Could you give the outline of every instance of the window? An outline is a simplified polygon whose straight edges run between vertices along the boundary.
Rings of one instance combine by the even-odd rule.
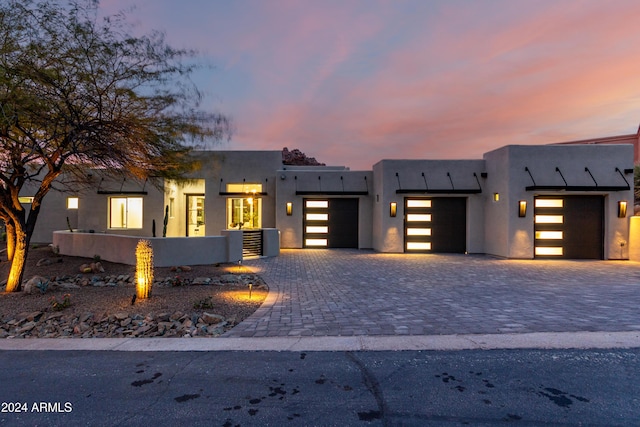
[[[406,206],[410,208],[412,207],[419,208],[421,207],[426,208],[430,208],[431,206],[431,200],[411,199],[410,199],[406,201]]]
[[[262,184],[256,183],[231,183],[226,185],[227,192],[232,193],[240,193],[253,194],[262,192]]]
[[[113,197],[109,199],[109,228],[114,229],[141,229],[143,224],[143,199],[140,197]]]
[[[74,209],[72,210],[78,209],[79,201],[78,197],[68,197],[67,200],[67,209]]]
[[[26,197],[22,196],[17,198],[21,204],[30,204],[33,202],[34,198],[35,197]]]
[[[254,197],[248,197],[244,198],[231,198],[227,199],[227,224],[230,229],[256,229],[261,228],[261,217],[262,199]]]

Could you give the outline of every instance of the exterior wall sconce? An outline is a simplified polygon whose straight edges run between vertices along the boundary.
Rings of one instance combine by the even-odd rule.
[[[519,203],[519,207],[518,216],[521,217],[526,217],[527,203],[528,202],[524,200],[520,200]]]
[[[498,202],[500,198],[500,197],[499,193],[493,193],[493,198],[494,202]]]
[[[286,205],[286,214],[287,216],[291,216],[292,214],[292,202],[287,202]]]
[[[390,205],[390,217],[396,217],[397,213],[397,203],[395,202],[391,202]]]
[[[627,202],[625,201],[619,201],[618,204],[618,217],[621,218],[625,218],[627,214]]]

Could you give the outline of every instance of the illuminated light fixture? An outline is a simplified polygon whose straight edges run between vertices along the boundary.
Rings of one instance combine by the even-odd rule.
[[[287,202],[286,205],[286,214],[287,216],[291,216],[292,214],[292,202]]]
[[[78,209],[78,205],[79,201],[78,197],[68,197],[67,200],[67,209]]]
[[[396,217],[397,213],[397,203],[395,202],[391,202],[390,205],[390,217]]]
[[[137,299],[146,299],[150,297],[153,283],[154,272],[153,251],[150,241],[140,239],[136,247],[136,295]]]
[[[519,205],[518,216],[521,217],[526,217],[527,205],[527,201],[523,200],[521,200],[519,201]]]
[[[494,192],[493,197],[494,202],[498,202],[500,198],[500,197],[499,193],[495,193]]]
[[[627,214],[627,202],[625,201],[619,201],[618,204],[618,217],[621,218],[625,218]]]

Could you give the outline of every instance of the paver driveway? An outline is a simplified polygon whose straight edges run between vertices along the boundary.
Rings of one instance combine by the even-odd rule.
[[[280,257],[248,260],[244,264],[263,277],[270,287],[270,292],[263,306],[253,315],[227,333],[227,337],[302,336],[404,335],[474,334],[501,333],[594,331],[640,331],[640,263],[620,261],[533,261],[505,260],[479,255],[436,255],[384,254],[362,250],[308,250],[282,250]]]

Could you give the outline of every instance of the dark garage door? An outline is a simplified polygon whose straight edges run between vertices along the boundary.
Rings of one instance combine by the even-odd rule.
[[[535,258],[594,259],[604,259],[604,198],[600,196],[537,196],[534,203],[535,241]]]
[[[466,198],[455,197],[451,198],[443,197],[439,198],[405,198],[405,252],[466,253]]]
[[[353,248],[358,248],[358,214],[359,198],[334,198],[321,200],[315,199],[305,199],[304,204],[303,237],[304,247]]]

